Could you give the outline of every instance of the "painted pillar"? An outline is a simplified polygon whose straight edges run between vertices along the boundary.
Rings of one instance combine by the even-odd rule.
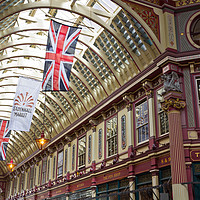
[[[94,163],[95,162],[97,149],[95,145],[96,137],[96,127],[95,125],[92,129],[92,133],[93,131],[92,136],[92,162]]]
[[[12,196],[12,192],[13,184],[13,180],[12,180],[10,185],[9,192],[9,196]]]
[[[156,147],[155,140],[156,135],[155,126],[155,114],[154,109],[155,111],[154,105],[154,101],[153,94],[152,90],[150,90],[147,92],[146,93],[148,97],[148,104],[149,120],[149,149],[152,149]]]
[[[67,171],[69,172],[71,170],[70,167],[72,165],[70,165],[72,161],[71,160],[71,143],[68,143],[68,147],[67,154],[68,152],[67,159],[68,159],[67,162]]]
[[[181,183],[187,182],[187,177],[185,159],[182,130],[181,123],[181,115],[180,110],[186,106],[185,102],[174,97],[180,96],[180,98],[182,94],[174,91],[170,91],[164,95],[165,102],[163,102],[162,107],[168,113],[169,129],[170,152],[171,162],[172,185],[173,197],[174,200],[179,199],[183,200],[187,200],[189,199],[188,194],[188,189],[186,184],[182,185]]]
[[[150,171],[152,175],[152,186],[158,186],[159,184],[159,170],[157,169],[152,170]],[[154,188],[153,191],[153,200],[158,200],[159,198],[159,189],[158,188]]]
[[[135,193],[132,191],[135,191],[135,176],[128,177],[129,179],[129,184],[130,198],[131,200],[135,200]]]
[[[92,150],[91,148],[92,153],[91,157],[92,163],[91,169],[89,170],[94,171],[96,168],[96,164],[95,160],[97,159],[97,155],[98,149],[97,151],[97,146],[96,139],[97,141],[96,133],[97,135],[96,130],[96,126],[98,123],[98,121],[94,119],[90,119],[89,122],[91,124],[92,134]]]
[[[155,138],[156,134],[155,125],[155,114],[154,101],[154,97],[152,87],[153,89],[152,84],[152,82],[148,81],[146,81],[143,83],[143,87],[146,92],[146,96],[148,97],[148,107],[149,123],[149,149],[155,148],[156,147],[155,144]]]
[[[133,151],[134,144],[133,131],[133,112],[132,105],[130,102],[127,106],[127,117],[128,115],[127,124],[127,131],[128,137],[127,135],[128,141],[127,140],[128,147],[128,155],[130,156]]]
[[[134,165],[129,165],[129,169],[128,167],[129,172],[128,177],[129,181],[129,185],[130,197],[131,200],[135,200],[135,193],[134,192],[136,188],[135,187],[135,176]]]
[[[192,162],[186,162],[186,168],[187,176],[187,180],[188,182],[192,182],[193,181],[192,172]],[[188,184],[188,188],[189,198],[190,200],[194,200],[193,189],[193,185],[192,184]]]

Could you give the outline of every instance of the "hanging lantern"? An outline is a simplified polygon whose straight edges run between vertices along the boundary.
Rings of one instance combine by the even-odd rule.
[[[40,138],[36,138],[35,140],[39,149],[41,150],[45,148],[47,145],[49,141],[49,139],[45,138],[44,135],[44,131],[42,131],[41,136]]]
[[[14,172],[14,168],[18,165],[14,163],[13,164],[13,160],[12,157],[10,163],[7,163],[8,170],[12,172],[13,170]]]

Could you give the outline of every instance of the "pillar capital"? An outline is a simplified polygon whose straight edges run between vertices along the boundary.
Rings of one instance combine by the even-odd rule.
[[[183,109],[186,105],[186,102],[183,100],[181,100],[177,98],[178,99],[172,98],[168,98],[170,99],[166,99],[162,104],[162,109],[167,112],[168,111],[170,111],[172,109],[179,110]]]
[[[146,93],[146,97],[147,95],[148,99],[153,98],[153,91],[151,90],[147,90]]]
[[[145,80],[142,85],[145,91],[147,97],[149,98],[153,98],[153,86],[151,81],[147,80]]]
[[[152,175],[153,176],[158,176],[159,174],[159,169],[153,169],[149,171]]]
[[[127,112],[132,111],[132,104],[131,103],[126,105],[127,111]]]

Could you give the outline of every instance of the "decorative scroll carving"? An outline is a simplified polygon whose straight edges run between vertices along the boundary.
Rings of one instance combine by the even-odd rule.
[[[186,105],[185,101],[184,101],[177,99],[171,99],[173,98],[166,100],[162,103],[162,108],[164,111],[168,111],[170,107],[175,108],[179,110],[185,107]]]
[[[172,91],[176,91],[181,92],[180,83],[180,81],[177,73],[173,71],[169,74],[164,74],[162,77],[162,78],[164,81],[164,90],[165,92]]]

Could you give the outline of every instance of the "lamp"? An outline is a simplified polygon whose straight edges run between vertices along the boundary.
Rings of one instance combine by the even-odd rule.
[[[40,138],[36,138],[35,140],[39,149],[41,150],[45,148],[49,141],[49,139],[45,138],[44,135],[44,131],[42,131]]]
[[[41,134],[40,138],[36,138],[35,140],[39,149],[41,150],[45,148],[47,145],[49,141],[49,139],[45,138],[44,135],[44,129]],[[44,108],[43,123],[43,130],[44,128],[44,122],[45,112],[46,104],[45,106],[46,98],[46,92],[45,95]]]
[[[13,159],[12,157],[10,163],[7,163],[8,170],[12,172],[13,170],[14,172],[14,168],[18,165],[14,163],[13,164]]]

